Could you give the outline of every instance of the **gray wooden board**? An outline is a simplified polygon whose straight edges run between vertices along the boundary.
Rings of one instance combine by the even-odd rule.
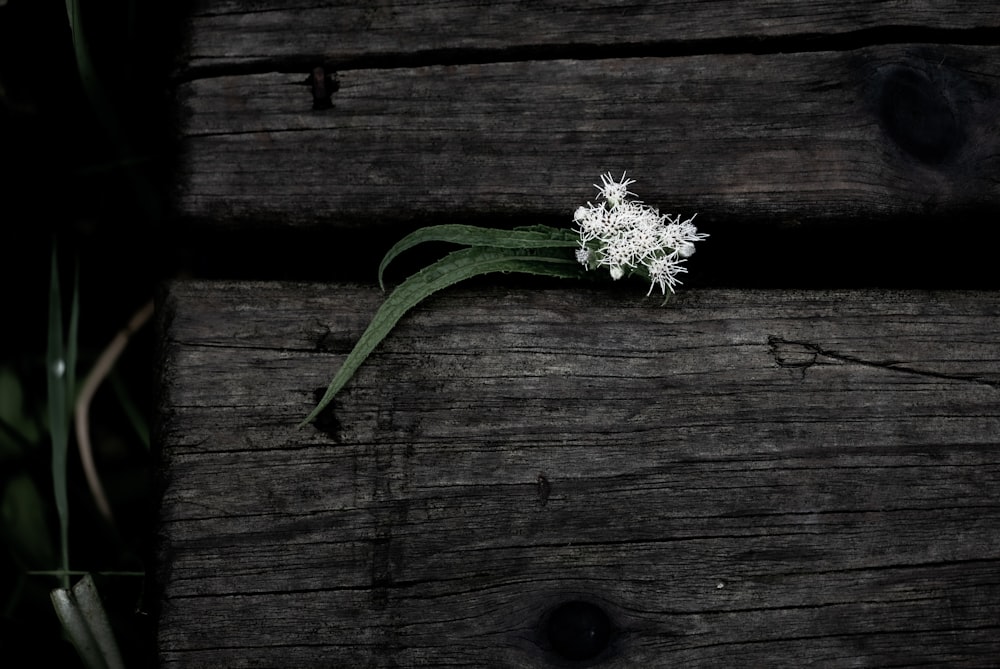
[[[617,634],[594,666],[989,666],[1000,653],[1000,294],[983,292],[687,290],[663,308],[637,294],[586,288],[449,290],[406,317],[338,398],[324,429],[295,429],[382,299],[376,289],[353,285],[178,282],[161,301],[162,371],[160,444],[163,456],[159,567],[163,590],[158,653],[163,666],[289,667],[350,666],[569,666],[550,649],[542,620],[556,604],[569,600],[593,601],[609,614]]]
[[[770,2],[660,0],[640,3],[604,0],[582,3],[547,0],[527,2],[504,0],[414,2],[397,0],[359,2],[346,0],[292,4],[282,0],[267,0],[250,3],[236,0],[201,0],[193,3],[188,20],[186,46],[180,57],[182,67],[193,69],[262,66],[313,59],[340,67],[371,58],[403,60],[429,53],[472,52],[518,53],[518,49],[591,49],[696,44],[721,40],[758,40],[795,37],[815,39],[881,29],[937,31],[977,31],[1000,28],[1000,10],[994,2],[955,3],[949,0],[922,0],[918,2],[875,3],[865,0]]]
[[[665,211],[702,212],[703,220],[751,219],[785,223],[854,219],[959,218],[972,209],[1000,213],[999,48],[938,45],[885,45],[853,50],[775,54],[714,54],[669,58],[568,59],[341,71],[332,109],[314,112],[302,73],[237,74],[199,79],[179,85],[179,156],[175,193],[177,213],[217,228],[248,218],[288,226],[362,226],[374,231],[389,224],[446,217],[568,217],[593,191],[591,185],[603,171],[631,171],[638,196]]]

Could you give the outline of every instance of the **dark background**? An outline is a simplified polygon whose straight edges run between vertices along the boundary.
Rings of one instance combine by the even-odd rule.
[[[83,1],[82,27],[110,113],[96,109],[79,74],[64,0],[0,0],[0,309],[0,370],[17,379],[22,396],[21,415],[39,428],[38,439],[0,458],[0,493],[17,476],[28,473],[46,502],[51,501],[44,360],[46,345],[50,263],[54,246],[58,252],[64,299],[71,295],[74,270],[79,267],[81,381],[102,349],[164,281],[181,274],[209,277],[320,279],[343,278],[358,268],[323,262],[334,240],[285,238],[276,242],[252,227],[236,235],[207,236],[170,218],[167,205],[173,152],[171,83],[180,41],[178,26],[188,8],[185,2]],[[988,206],[959,220],[901,221],[783,229],[704,217],[712,236],[684,283],[691,285],[835,287],[995,288],[999,282],[991,245],[961,242],[992,227],[995,211]],[[91,413],[96,454],[117,520],[113,527],[99,518],[74,456],[69,465],[72,568],[93,571],[142,571],[148,568],[155,525],[154,457],[125,416],[120,395],[102,387]],[[54,578],[25,574],[31,569],[53,569],[55,564],[29,564],[15,537],[0,535],[0,666],[79,666],[53,615],[47,592],[58,585]],[[155,588],[142,577],[107,576],[97,578],[129,667],[152,665]],[[116,381],[152,427],[155,347],[152,323],[144,326],[116,367]],[[383,250],[369,240],[355,259],[374,281],[374,267]],[[41,532],[56,541],[56,513],[49,502]]]
[[[44,360],[46,349],[50,264],[54,245],[58,250],[64,304],[69,304],[75,267],[79,267],[80,321],[78,382],[82,380],[103,348],[153,294],[157,284],[181,270],[182,261],[162,243],[167,218],[164,205],[170,165],[169,75],[177,42],[177,18],[184,10],[184,3],[117,0],[86,1],[81,8],[83,32],[111,112],[98,112],[80,80],[65,0],[0,0],[0,297],[0,369],[20,384],[20,418],[38,427],[37,437],[15,449],[0,450],[0,494],[14,478],[28,474],[47,505],[43,510],[48,526],[37,530],[56,544],[58,523],[52,500]],[[117,520],[113,526],[101,519],[87,490],[71,436],[69,475],[71,569],[94,571],[143,571],[147,568],[154,492],[150,473],[151,453],[124,413],[122,397],[127,397],[150,424],[152,399],[153,326],[147,323],[118,362],[112,383],[105,383],[95,396],[91,417],[95,456]],[[53,569],[55,564],[27,564],[40,559],[0,525],[0,667],[80,666],[73,649],[63,638],[47,595],[59,583],[50,576],[26,575],[26,571]],[[100,576],[96,578],[128,666],[151,666],[153,621],[145,579],[134,576]],[[10,389],[1,403],[15,402]],[[16,503],[7,495],[4,513]]]

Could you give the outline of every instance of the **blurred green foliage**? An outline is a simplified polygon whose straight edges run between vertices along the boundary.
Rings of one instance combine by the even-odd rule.
[[[184,11],[182,3],[136,3],[131,0],[0,0],[0,231],[0,503],[0,667],[83,666],[59,627],[48,593],[60,585],[60,525],[53,480],[46,358],[50,257],[54,241],[60,247],[63,295],[71,295],[77,258],[80,267],[79,378],[84,377],[107,342],[152,295],[156,282],[170,273],[170,259],[159,254],[156,239],[169,152],[169,69],[175,49],[174,17]],[[116,519],[112,525],[100,516],[85,482],[73,435],[68,435],[66,464],[66,506],[72,518],[68,530],[69,561],[74,573],[92,572],[129,667],[151,665],[152,617],[146,599],[147,579],[126,574],[146,571],[154,517],[149,440],[152,388],[152,335],[148,327],[135,337],[92,403],[91,430],[95,458]]]

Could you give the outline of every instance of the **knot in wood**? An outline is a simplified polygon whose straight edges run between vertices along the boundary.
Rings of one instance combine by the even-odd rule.
[[[591,602],[583,601],[569,601],[559,605],[550,612],[544,626],[550,644],[554,653],[563,658],[574,661],[589,660],[601,654],[608,646],[612,638],[613,628],[609,618],[602,608]]]
[[[889,138],[907,153],[925,164],[936,165],[944,162],[955,155],[965,142],[965,132],[945,75],[933,76],[922,70],[906,66],[894,67],[884,78],[879,96],[879,112],[880,120]]]

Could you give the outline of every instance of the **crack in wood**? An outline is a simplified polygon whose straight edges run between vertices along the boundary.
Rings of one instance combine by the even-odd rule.
[[[293,353],[297,354],[306,353],[312,353],[319,349],[319,344],[314,348],[284,347],[265,345],[252,345],[224,342],[192,341],[178,340],[174,340],[170,340],[169,344],[190,348],[221,349],[244,350],[252,351],[250,350],[284,353]]]
[[[161,444],[169,463],[159,530],[157,577],[163,590],[158,652],[163,666],[414,666],[542,666],[550,659],[533,622],[566,599],[598,599],[625,632],[609,666],[721,665],[735,651],[746,665],[806,656],[872,666],[913,664],[927,653],[984,667],[996,652],[998,462],[996,396],[973,386],[864,370],[860,363],[899,373],[898,364],[993,380],[996,375],[995,323],[1000,306],[996,293],[690,290],[682,310],[639,309],[596,291],[507,292],[493,289],[456,294],[420,317],[426,332],[442,333],[399,356],[412,342],[404,331],[365,385],[343,399],[344,446],[331,449],[326,436],[292,432],[313,370],[336,357],[318,351],[290,362],[230,347],[167,350]],[[255,311],[218,308],[235,283],[211,290],[176,288],[178,317],[169,333],[193,341],[239,341],[247,333],[279,347],[314,346],[319,312],[346,333],[378,297],[371,287],[257,286],[241,293]],[[455,383],[439,392],[418,394],[425,380],[506,377],[513,365],[531,372],[551,365],[547,342],[567,359],[569,377],[482,384]],[[499,321],[509,338],[537,343],[512,357],[507,345],[466,371],[467,352],[495,339]],[[577,350],[592,341],[629,352],[630,363],[614,361],[605,375]],[[430,362],[415,373],[406,363],[426,354]],[[808,385],[784,378],[816,373]],[[461,341],[458,357],[441,342]],[[959,631],[910,634],[913,628]]]
[[[963,382],[986,386],[995,390],[1000,388],[1000,384],[972,376],[943,373],[909,367],[904,362],[891,360],[875,361],[826,349],[816,344],[804,341],[789,340],[771,334],[768,338],[769,351],[779,367],[801,370],[803,380],[807,369],[816,366],[828,365],[851,364],[887,371],[899,372],[927,378]]]
[[[942,28],[911,26],[876,26],[838,33],[817,33],[767,36],[737,36],[707,37],[683,40],[649,40],[626,43],[559,43],[514,45],[490,48],[470,47],[417,48],[411,51],[372,53],[341,57],[334,62],[314,54],[274,56],[222,64],[203,64],[183,66],[171,78],[173,84],[223,77],[272,73],[311,73],[319,61],[323,63],[325,75],[336,81],[337,72],[368,69],[375,70],[463,65],[480,65],[547,60],[591,60],[641,58],[666,58],[732,54],[768,55],[830,51],[849,51],[876,46],[920,43],[977,46],[993,46],[1000,40],[997,29],[987,27],[965,28]]]

